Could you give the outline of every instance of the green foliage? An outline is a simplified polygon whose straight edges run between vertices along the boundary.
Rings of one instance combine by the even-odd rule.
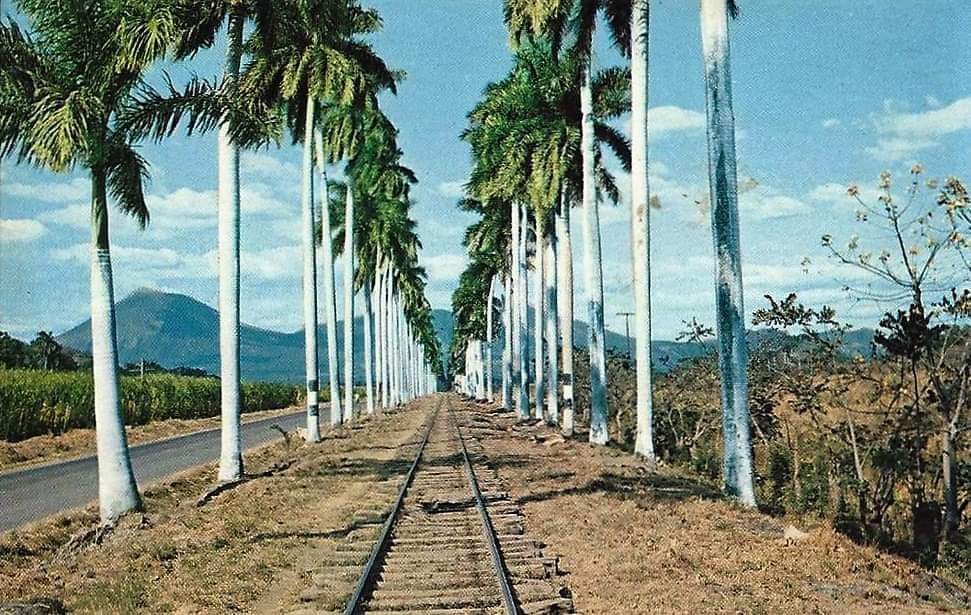
[[[50,372],[17,369],[0,371],[0,437],[8,441],[16,441],[42,434],[59,434],[74,428],[91,428],[95,427],[93,378],[90,372]],[[217,416],[220,411],[220,383],[218,379],[167,374],[149,374],[144,377],[124,375],[121,380],[121,401],[126,425],[139,425],[166,419],[191,419]],[[249,412],[285,407],[299,403],[302,388],[294,385],[273,383],[242,383],[242,411]]]

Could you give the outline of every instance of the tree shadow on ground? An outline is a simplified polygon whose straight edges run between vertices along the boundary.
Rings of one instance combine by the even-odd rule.
[[[720,492],[705,484],[685,478],[652,474],[641,476],[634,476],[610,472],[607,472],[583,484],[560,489],[553,489],[534,492],[516,499],[519,504],[542,501],[573,495],[602,494],[616,499],[641,503],[675,502],[699,498],[709,500],[720,500],[724,498]],[[559,478],[559,476],[536,477],[541,480]]]
[[[304,476],[321,477],[352,476],[360,478],[371,478],[376,477],[381,480],[398,477],[408,471],[411,463],[411,459],[397,459],[391,460],[370,458],[327,460],[312,467],[306,467],[298,468],[293,474],[297,476]]]
[[[345,527],[324,532],[302,531],[288,531],[259,533],[252,536],[247,542],[256,543],[274,540],[296,539],[319,540],[344,539],[356,531],[367,528],[373,528],[377,525],[384,523],[386,517],[382,515],[373,515],[357,519]]]

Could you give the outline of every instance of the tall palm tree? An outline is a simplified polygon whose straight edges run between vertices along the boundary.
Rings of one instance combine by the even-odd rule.
[[[240,287],[240,191],[239,146],[231,137],[229,125],[224,122],[219,128],[217,143],[218,174],[217,223],[218,295],[221,404],[221,449],[218,477],[220,481],[236,480],[242,476],[243,468],[240,433],[241,406],[239,337]],[[175,58],[184,59],[214,44],[217,33],[225,22],[227,30],[227,44],[223,78],[226,85],[234,87],[239,78],[244,46],[243,36],[246,19],[253,18],[255,36],[269,42],[272,36],[274,21],[273,3],[269,0],[197,2],[190,0],[177,0],[176,5],[183,25]]]
[[[631,0],[632,12],[630,24],[631,66],[631,148],[632,152],[631,199],[632,250],[635,312],[635,347],[637,423],[635,452],[651,462],[655,460],[653,437],[653,416],[651,334],[650,271],[650,201],[648,175],[648,64],[649,9],[648,0]]]
[[[582,192],[583,181],[582,166],[582,108],[578,104],[583,83],[582,56],[567,54],[558,59],[551,43],[539,41],[524,41],[517,51],[513,70],[507,78],[488,87],[484,97],[470,115],[471,124],[463,136],[472,144],[475,162],[469,188],[481,196],[497,196],[520,203],[529,203],[537,219],[547,221],[556,206]],[[602,161],[604,147],[610,148],[626,167],[630,163],[630,152],[626,139],[607,122],[629,110],[629,78],[626,71],[614,68],[599,72],[591,85],[591,93],[596,109],[594,120],[594,178],[601,193],[614,202],[620,198],[614,179],[606,170]],[[514,264],[513,294],[525,298],[525,290],[517,286],[516,275],[523,277]],[[513,230],[515,234],[518,220],[527,216],[513,211]],[[536,227],[543,233],[548,233],[548,221]],[[526,233],[519,233],[520,245]],[[514,262],[520,256],[513,251]]]
[[[747,386],[747,354],[739,234],[734,117],[732,105],[729,29],[729,16],[736,16],[738,10],[734,0],[701,0],[701,32],[705,72],[710,200],[715,260],[716,310],[723,419],[724,457],[723,478],[725,490],[747,506],[755,506],[753,471]]]
[[[254,59],[247,68],[241,80],[243,89],[253,97],[278,95],[285,103],[294,140],[304,145],[303,181],[305,336],[306,352],[308,441],[319,441],[316,288],[315,243],[314,239],[313,156],[318,106],[327,121],[333,120],[334,108],[345,109],[363,105],[376,86],[394,88],[395,76],[360,36],[379,31],[382,22],[376,12],[360,8],[355,0],[287,0],[276,6],[277,22],[271,45],[259,39],[254,44]],[[340,156],[333,149],[343,146],[331,129],[324,137],[325,153],[331,161]],[[332,422],[337,422],[343,415],[337,407],[331,406]]]
[[[337,322],[336,309],[336,296],[333,258],[334,258],[333,236],[331,223],[332,219],[326,169],[327,158],[325,154],[322,131],[318,125],[315,130],[315,143],[316,157],[321,187],[320,214],[321,225],[320,240],[323,262],[323,284],[325,323],[328,357],[328,378],[331,421],[332,425],[340,424],[343,415],[340,398],[340,387],[338,375],[338,347],[336,327]]]
[[[123,213],[133,216],[144,229],[150,218],[142,187],[148,175],[148,165],[132,145],[149,134],[135,126],[131,118],[149,112],[155,100],[147,102],[138,97],[146,71],[174,46],[180,26],[177,15],[165,8],[101,1],[87,2],[83,13],[72,3],[52,3],[40,0],[22,0],[17,4],[33,31],[29,36],[12,20],[0,27],[0,156],[15,153],[19,161],[62,173],[81,166],[89,172],[91,187],[91,323],[100,516],[107,522],[141,505],[131,465],[120,406],[114,297],[109,232],[109,198]]]

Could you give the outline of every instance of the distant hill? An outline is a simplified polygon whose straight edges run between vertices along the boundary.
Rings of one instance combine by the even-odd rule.
[[[116,304],[119,359],[120,364],[153,361],[166,368],[187,367],[202,369],[215,374],[219,373],[218,338],[218,314],[215,309],[191,297],[149,289],[140,289]],[[244,380],[300,382],[304,380],[304,335],[302,330],[290,333],[278,332],[243,324],[241,328],[241,371]],[[664,341],[656,341],[652,344],[655,367],[662,370],[684,359],[698,356],[710,350],[712,345]],[[58,341],[68,347],[87,353],[91,352],[90,321],[86,321],[56,337]],[[454,329],[451,311],[434,309],[433,321],[443,349],[449,349]],[[355,322],[355,381],[363,380],[363,321],[358,317]],[[847,340],[847,350],[868,354],[872,331],[858,330],[850,333]],[[627,337],[609,330],[605,334],[608,350],[624,354],[627,349]],[[325,331],[322,325],[319,331],[321,381],[327,382],[327,360]],[[586,324],[577,320],[574,325],[575,345],[584,346],[587,335]],[[783,333],[767,330],[752,331],[752,342]],[[338,353],[342,356],[343,343],[338,343]],[[343,329],[339,322],[338,333]]]
[[[167,368],[183,366],[203,369],[214,374],[219,374],[218,335],[218,312],[211,307],[188,296],[147,289],[141,289],[116,304],[116,310],[119,363],[153,361]],[[243,380],[258,380],[300,382],[304,381],[304,330],[291,333],[283,333],[242,324],[240,337],[241,371]],[[91,350],[90,323],[90,319],[57,337],[58,341],[67,346],[86,352]],[[355,328],[355,379],[363,373],[363,321],[358,317]],[[327,382],[326,334],[323,325],[319,329],[321,381]],[[341,357],[344,348],[341,342],[337,347]],[[342,325],[340,320],[337,328],[340,336]]]

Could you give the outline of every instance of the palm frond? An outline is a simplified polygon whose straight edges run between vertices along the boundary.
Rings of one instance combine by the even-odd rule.
[[[121,212],[134,218],[142,230],[149,224],[150,216],[144,194],[144,185],[149,179],[149,164],[133,147],[119,139],[111,139],[106,160],[107,186],[118,208]]]

